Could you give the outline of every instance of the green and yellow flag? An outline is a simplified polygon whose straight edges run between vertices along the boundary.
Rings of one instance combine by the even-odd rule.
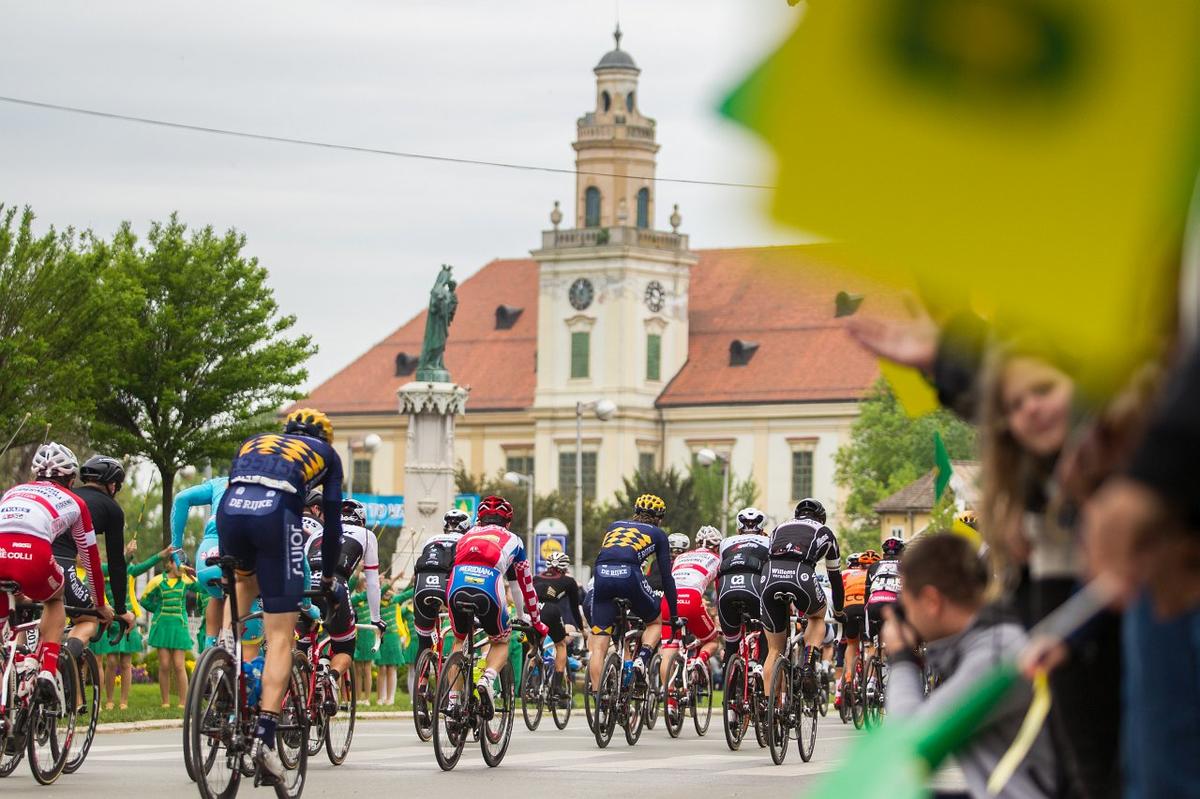
[[[779,171],[773,213],[782,221],[844,243],[850,248],[845,265],[902,286],[917,286],[934,313],[970,306],[991,309],[998,323],[1037,332],[1058,346],[1090,388],[1107,391],[1141,358],[1155,351],[1170,326],[1174,275],[1200,147],[1200,1],[1163,0],[1149,4],[1064,0],[872,0],[868,2],[813,0],[794,32],[724,103],[723,112],[764,136],[777,151]]]

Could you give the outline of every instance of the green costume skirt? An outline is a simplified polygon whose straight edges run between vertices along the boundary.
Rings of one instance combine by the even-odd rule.
[[[377,657],[377,653],[372,652],[375,642],[376,631],[358,630],[356,638],[356,645],[353,660],[357,662],[375,662]]]
[[[135,624],[118,642],[117,646],[112,650],[121,654],[137,654],[142,652],[144,647],[144,639],[139,626]]]
[[[103,630],[98,639],[89,643],[88,647],[96,657],[100,658],[106,655],[117,651],[116,647],[109,642],[109,630]]]
[[[195,643],[184,619],[171,616],[164,616],[160,614],[155,616],[149,632],[149,644],[151,648],[163,648],[189,651],[193,649]]]
[[[389,633],[384,635],[376,662],[380,665],[391,666],[398,666],[403,664],[403,655],[399,633]]]

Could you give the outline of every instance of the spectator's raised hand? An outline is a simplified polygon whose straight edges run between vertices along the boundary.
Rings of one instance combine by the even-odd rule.
[[[927,373],[932,371],[938,350],[939,328],[932,318],[915,302],[908,307],[913,315],[909,320],[888,320],[863,317],[851,317],[847,323],[847,331],[864,348],[877,355]]]

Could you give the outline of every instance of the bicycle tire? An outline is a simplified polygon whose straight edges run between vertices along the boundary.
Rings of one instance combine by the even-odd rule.
[[[635,669],[629,686],[624,695],[622,715],[625,738],[628,745],[632,746],[636,744],[640,738],[644,726],[645,716],[645,703],[649,690],[648,675],[639,675]]]
[[[483,722],[480,737],[481,753],[486,764],[494,768],[502,762],[511,741],[515,712],[514,672],[510,663],[506,663],[499,675],[500,689],[496,696],[498,701],[492,720]],[[494,733],[491,725],[498,720]]]
[[[241,768],[235,763],[232,768],[222,752],[237,733],[237,720],[230,724],[229,717],[237,712],[239,705],[235,680],[235,666],[231,654],[219,647],[211,647],[212,656],[201,659],[194,671],[188,694],[189,713],[191,722],[188,749],[201,799],[230,799],[236,795],[242,776]],[[219,779],[223,773],[228,778],[223,782]],[[213,773],[219,765],[221,771]]]
[[[196,782],[195,769],[192,759],[191,748],[189,744],[190,738],[191,712],[192,704],[191,697],[196,685],[194,677],[189,682],[187,693],[185,697],[182,725],[182,737],[183,741],[182,748],[185,767],[189,780]],[[214,647],[209,647],[198,658],[193,669],[193,675],[200,674],[205,664],[207,659],[211,659]]]
[[[749,725],[749,717],[745,712],[746,700],[745,695],[745,665],[740,656],[735,655],[729,662],[725,674],[725,688],[722,701],[722,716],[726,742],[730,751],[738,751]]]
[[[574,676],[569,669],[564,673],[561,691],[565,692],[565,704],[560,701],[551,700],[551,715],[557,729],[562,730],[567,727],[573,711],[574,693]]]
[[[307,682],[300,664],[308,665],[307,661],[294,659],[289,679],[289,685],[284,695],[276,738],[276,750],[286,768],[284,779],[277,782],[273,785],[277,799],[298,799],[302,794],[306,781],[309,726],[307,712]]]
[[[682,730],[685,716],[685,709],[683,705],[683,674],[684,662],[679,652],[671,653],[667,663],[666,672],[667,676],[663,686],[663,706],[662,710],[664,723],[671,738],[678,738]],[[672,699],[674,700],[672,711]]]
[[[865,725],[865,707],[866,701],[864,671],[862,660],[865,656],[860,650],[859,659],[853,676],[852,689],[851,693],[853,698],[851,710],[851,717],[854,727],[861,731]]]
[[[521,687],[521,703],[523,720],[528,730],[535,731],[538,727],[544,711],[542,696],[544,685],[544,665],[538,653],[534,652],[525,662]]]
[[[433,706],[436,701],[437,679],[437,669],[436,656],[432,648],[426,648],[419,656],[416,662],[412,698],[414,726],[419,739],[425,743],[432,739],[432,728]]]
[[[817,705],[819,713],[822,717],[827,716],[830,692],[828,675],[822,675],[819,682],[818,688]]]
[[[59,659],[56,679],[63,691],[66,707],[56,708],[38,694],[31,703],[27,731],[27,748],[26,755],[34,778],[40,785],[51,785],[62,774],[73,738],[76,712],[71,699],[74,692],[75,670],[75,658],[69,655]]]
[[[802,699],[797,718],[797,747],[803,762],[809,762],[814,754],[818,727],[820,698],[819,693],[810,699]]]
[[[645,706],[645,728],[652,731],[657,723],[661,706],[661,652],[656,650],[647,669],[647,675],[649,690]]]
[[[584,679],[583,701],[585,714],[589,729],[594,735],[596,730],[593,705],[593,693],[591,685],[590,669],[585,672]]]
[[[467,721],[471,684],[470,675],[464,672],[465,662],[462,654],[456,651],[445,661],[438,679],[437,699],[435,703],[432,728],[435,757],[440,768],[445,771],[453,770],[460,758],[469,732]],[[450,692],[455,685],[459,686],[458,704],[450,708]],[[444,752],[443,743],[450,747]]]
[[[598,748],[606,748],[611,740],[620,710],[618,706],[620,701],[622,670],[622,664],[620,656],[614,652],[609,654],[604,663],[601,675],[600,685],[596,691],[594,713],[595,717],[594,730]]]
[[[693,666],[693,679],[689,688],[694,726],[698,736],[702,737],[706,735],[711,723],[713,698],[712,675],[707,661],[700,661]]]
[[[879,667],[880,663],[877,656],[870,662],[864,685],[864,695],[866,699],[864,710],[864,724],[867,729],[876,729],[881,721],[881,705],[879,699],[882,688],[882,675]],[[873,696],[870,695],[867,689],[873,678],[875,682],[876,688]]]
[[[62,772],[68,774],[76,772],[83,764],[93,742],[100,711],[100,678],[97,658],[90,649],[84,649],[78,663],[79,687],[83,695],[77,698],[76,708],[86,708],[87,715],[82,738],[77,731]],[[77,715],[76,725],[80,720]]]
[[[776,665],[768,695],[767,710],[766,736],[772,760],[778,766],[784,762],[789,744],[790,726],[785,718],[792,702],[790,672],[790,663],[781,659]],[[785,701],[787,705],[781,704],[781,699]]]
[[[355,673],[353,668],[348,668],[338,679],[338,700],[337,711],[332,718],[326,717],[323,707],[319,714],[325,721],[325,745],[327,757],[332,765],[337,766],[343,764],[350,750],[355,728],[357,702]],[[344,732],[339,719],[345,719]]]

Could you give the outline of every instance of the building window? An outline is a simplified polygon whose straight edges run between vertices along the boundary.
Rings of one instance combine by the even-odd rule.
[[[891,535],[897,538],[903,539],[905,531],[904,526],[897,526],[893,525],[891,529]]]
[[[511,454],[506,457],[506,471],[530,476],[534,475],[534,456],[530,453],[522,454]]]
[[[649,228],[649,192],[648,188],[641,188],[637,194],[637,227],[644,229]]]
[[[661,380],[661,349],[662,339],[661,334],[653,333],[647,334],[646,367],[646,379],[652,381],[657,381]]]
[[[655,469],[655,456],[654,452],[642,451],[638,455],[638,471],[644,473],[652,473]]]
[[[571,360],[570,375],[572,379],[589,378],[590,335],[590,331],[572,331],[571,336]]]
[[[812,496],[813,490],[813,452],[809,450],[792,452],[792,498],[796,500]]]
[[[604,112],[608,112],[611,107],[611,97],[608,91],[601,91],[601,102],[602,108]]]
[[[634,92],[631,92],[626,95],[625,102],[626,107],[629,112],[632,113],[634,109]]]
[[[588,228],[592,228],[599,227],[601,222],[601,195],[598,188],[593,186],[587,188],[585,192],[585,218],[584,225]]]
[[[349,483],[353,488],[354,494],[367,494],[374,493],[372,481],[372,460],[369,458],[355,458],[352,462],[352,473]]]
[[[559,492],[568,496],[574,496],[575,488],[575,450],[559,452]],[[582,481],[584,499],[596,499],[597,453],[584,451],[582,455]]]
[[[395,362],[395,377],[411,375],[415,370],[419,362],[419,358],[415,356],[411,356],[406,353],[402,352],[396,355]]]

